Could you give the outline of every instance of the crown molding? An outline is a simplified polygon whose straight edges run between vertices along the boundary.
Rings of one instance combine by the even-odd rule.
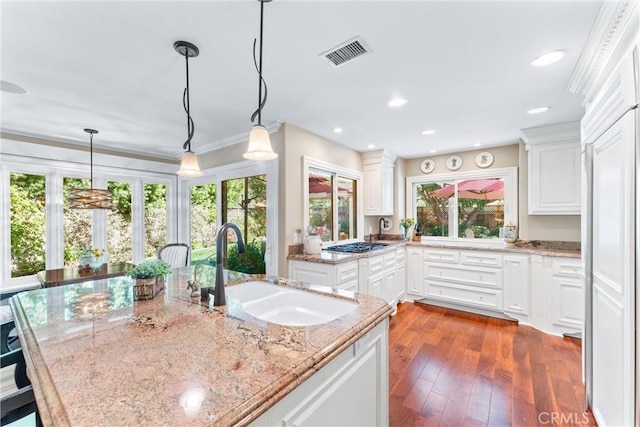
[[[591,101],[593,97],[633,45],[638,35],[640,26],[639,0],[624,0],[622,1],[604,1],[599,12],[569,83],[568,90],[573,93],[585,96],[583,106]]]
[[[197,146],[197,153],[198,155],[213,151],[240,143],[249,141],[250,128],[245,131],[230,136],[222,139]],[[263,125],[269,134],[278,132],[284,122],[275,120]]]
[[[394,153],[384,149],[378,149],[380,150],[367,151],[361,153],[363,164],[385,163],[392,167],[397,157]]]
[[[580,143],[580,121],[574,121],[565,123],[521,129],[521,131],[525,145],[525,149],[529,150],[530,146],[550,143],[573,142]]]

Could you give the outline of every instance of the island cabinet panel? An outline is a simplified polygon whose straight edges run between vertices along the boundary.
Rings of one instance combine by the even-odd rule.
[[[334,426],[351,425],[384,426],[389,424],[388,403],[388,319],[386,319],[361,338],[254,421],[251,425],[260,426]]]

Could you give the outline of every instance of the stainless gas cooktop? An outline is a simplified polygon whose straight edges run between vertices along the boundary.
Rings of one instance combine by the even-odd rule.
[[[339,245],[328,247],[322,250],[328,251],[339,252],[358,253],[362,253],[367,252],[378,249],[381,249],[388,246],[388,244],[384,243],[356,242],[355,243],[351,243]]]

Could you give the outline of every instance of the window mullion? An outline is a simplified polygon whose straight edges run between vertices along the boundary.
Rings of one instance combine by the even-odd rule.
[[[59,173],[47,173],[45,177],[46,234],[46,269],[56,269],[64,267],[63,253],[64,249],[64,232],[63,203],[62,178]]]
[[[338,219],[339,221],[338,206],[338,174],[332,174],[332,227],[331,234],[333,242],[339,242],[339,226]]]
[[[145,217],[145,208],[144,185],[140,179],[137,179],[131,182],[132,212],[132,255],[133,263],[137,264],[145,260],[145,245],[146,244],[144,219]]]

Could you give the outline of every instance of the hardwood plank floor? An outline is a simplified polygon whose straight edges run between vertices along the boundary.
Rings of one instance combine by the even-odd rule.
[[[404,303],[399,305],[397,315],[390,320],[389,378],[390,426],[425,425],[430,426],[596,426],[592,413],[584,411],[584,389],[581,378],[581,340],[551,336],[527,326],[520,326],[514,322],[423,304]]]

